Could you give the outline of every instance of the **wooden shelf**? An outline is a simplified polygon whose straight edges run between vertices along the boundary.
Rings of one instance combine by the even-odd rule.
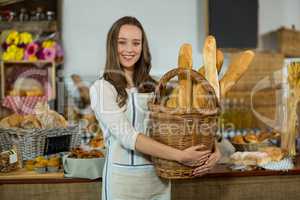
[[[54,61],[39,60],[37,61],[2,61],[0,66],[1,88],[1,100],[2,98],[3,100],[6,95],[6,85],[5,87],[6,81],[6,74],[5,72],[6,66],[13,65],[19,65],[26,66],[30,67],[35,66],[39,68],[45,67],[43,66],[46,65],[50,67],[49,72],[51,74],[51,78],[50,82],[52,87],[52,96],[48,99],[51,100],[56,99],[56,66]]]
[[[87,182],[85,183],[92,182],[97,182],[102,180],[101,178],[93,180],[80,178],[65,178],[63,172],[49,173],[39,174],[33,171],[27,171],[24,169],[19,169],[19,170],[7,173],[0,173],[0,184],[27,184],[42,183],[46,184],[55,183],[74,183]]]
[[[57,21],[30,21],[18,22],[20,21],[6,22],[5,21],[0,23],[0,31],[6,30],[9,29],[15,29],[19,31],[38,32],[58,32],[58,28]]]

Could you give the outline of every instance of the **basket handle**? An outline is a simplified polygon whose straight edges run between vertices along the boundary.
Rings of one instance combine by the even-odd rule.
[[[156,104],[161,101],[161,99],[163,88],[164,90],[166,86],[169,81],[170,80],[177,75],[178,76],[185,75],[190,81],[190,78],[198,83],[205,83],[201,86],[203,86],[205,91],[207,91],[208,94],[213,96],[215,102],[218,102],[215,92],[213,88],[209,83],[201,74],[196,71],[192,69],[187,69],[177,68],[169,71],[161,77],[155,90],[155,95],[153,101],[154,104]],[[187,105],[190,106],[191,108],[191,105]]]

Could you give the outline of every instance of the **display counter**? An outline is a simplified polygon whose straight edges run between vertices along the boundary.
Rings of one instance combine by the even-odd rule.
[[[45,200],[49,199],[54,200],[94,200],[101,199],[101,179],[94,180],[75,178],[64,178],[63,174],[62,172],[54,173],[36,174],[38,173],[31,171],[27,171],[23,169],[17,171],[8,173],[0,173],[0,200],[29,200],[41,200],[39,199]]]
[[[236,199],[241,200],[257,199],[272,200],[281,199],[300,200],[300,156],[295,161],[295,169],[287,171],[270,171],[266,170],[244,171],[232,171],[225,165],[218,165],[210,172],[205,176],[189,180],[184,180],[172,181],[172,199],[177,200],[194,200],[198,199],[209,200],[215,199],[230,200]],[[23,199],[39,199],[72,200],[87,199],[96,200],[100,199],[102,179],[93,180],[73,178],[64,178],[62,173],[57,173],[37,174],[34,172],[28,172],[23,169],[18,171],[5,174],[0,174],[0,200]]]
[[[300,199],[300,160],[297,158],[295,169],[287,171],[280,171],[258,170],[240,172],[242,171],[231,171],[228,166],[220,165],[216,166],[210,173],[202,177],[191,180],[181,180],[172,182],[172,199],[177,200],[193,200],[197,199],[222,200],[253,200],[251,199],[276,200],[283,199],[296,200]]]

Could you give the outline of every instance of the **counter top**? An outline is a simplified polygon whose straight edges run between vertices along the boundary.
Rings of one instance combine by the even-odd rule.
[[[93,182],[102,181],[101,178],[94,180],[85,179],[77,178],[65,178],[62,172],[52,173],[39,174],[33,171],[27,171],[24,169],[20,169],[20,170],[8,173],[0,173],[0,184],[20,184],[51,183],[72,183],[89,182]],[[295,168],[291,170],[285,171],[279,171],[265,170],[261,169],[250,171],[233,171],[226,165],[218,165],[207,174],[202,177],[206,177],[204,178],[232,177],[267,176],[292,175],[300,175],[300,156],[297,156],[295,160]]]
[[[101,181],[101,179],[92,180],[88,179],[76,178],[65,178],[63,172],[50,173],[46,173],[40,174],[33,171],[28,171],[24,169],[19,169],[19,170],[7,173],[0,173],[0,184],[26,184],[47,183],[73,183],[88,182],[92,182]]]
[[[203,177],[238,177],[257,176],[267,176],[286,175],[300,175],[300,155],[298,155],[295,159],[294,161],[295,167],[294,169],[286,171],[277,171],[260,169],[249,171],[234,171],[229,168],[228,165],[218,165],[213,169],[206,175]]]

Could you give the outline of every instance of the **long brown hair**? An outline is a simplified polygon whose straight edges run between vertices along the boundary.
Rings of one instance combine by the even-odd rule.
[[[154,91],[156,82],[154,80],[149,74],[151,69],[151,56],[147,39],[146,35],[142,26],[140,22],[134,17],[129,16],[125,16],[116,21],[112,26],[109,31],[107,36],[106,51],[106,61],[104,73],[103,78],[111,83],[116,89],[118,94],[117,101],[121,108],[127,102],[128,96],[126,90],[127,82],[125,78],[123,70],[119,60],[117,48],[118,43],[117,42],[121,26],[126,25],[133,25],[137,27],[141,30],[142,34],[142,50],[141,55],[139,59],[135,65],[133,77],[133,84],[137,87],[139,92],[150,92]]]

